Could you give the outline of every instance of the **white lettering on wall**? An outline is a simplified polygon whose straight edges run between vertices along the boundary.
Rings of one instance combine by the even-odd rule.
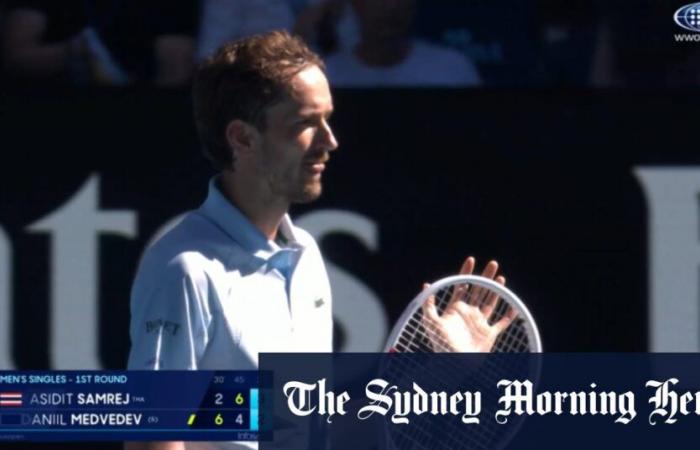
[[[32,233],[45,233],[51,236],[50,265],[50,345],[51,367],[55,369],[97,369],[101,367],[98,351],[98,289],[99,261],[98,254],[99,236],[107,234],[130,238],[137,237],[137,214],[130,210],[117,210],[105,211],[99,209],[100,176],[94,173],[66,203],[48,215],[29,225],[26,229]]]
[[[633,171],[643,188],[647,201],[648,216],[649,280],[649,350],[653,352],[700,352],[700,298],[699,281],[700,259],[700,167],[638,167]]]
[[[11,308],[12,290],[11,286],[12,278],[12,251],[11,242],[4,230],[0,227],[0,370],[10,370],[14,369],[12,354],[11,335],[13,327],[11,325]]]

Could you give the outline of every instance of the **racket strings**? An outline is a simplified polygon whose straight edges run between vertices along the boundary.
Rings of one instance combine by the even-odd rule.
[[[400,385],[409,386],[415,381],[427,390],[440,390],[447,386],[469,386],[470,391],[481,392],[483,409],[479,417],[483,418],[478,425],[466,425],[457,417],[444,417],[439,415],[431,417],[417,417],[408,425],[389,426],[388,439],[391,444],[389,448],[398,449],[450,449],[461,448],[490,450],[499,447],[513,428],[497,424],[491,419],[495,413],[498,403],[498,394],[493,388],[495,381],[524,371],[524,367],[508,359],[502,360],[484,359],[475,363],[470,367],[466,367],[463,359],[455,359],[441,360],[441,368],[432,367],[429,369],[414,358],[404,358],[399,355],[389,360],[383,375],[386,379],[390,379]]]
[[[521,418],[512,418],[507,425],[497,424],[493,418],[498,407],[498,392],[494,387],[497,380],[526,378],[537,379],[539,369],[517,355],[466,360],[459,358],[439,359],[447,365],[437,368],[420,363],[420,357],[404,357],[395,354],[388,365],[388,379],[397,380],[408,389],[414,381],[424,388],[440,391],[446,386],[468,386],[469,391],[480,392],[482,396],[481,422],[477,425],[466,425],[457,417],[427,416],[414,417],[409,425],[389,425],[387,435],[387,441],[391,449],[448,449],[463,448],[484,450],[502,447],[518,428]],[[520,305],[518,300],[511,300],[509,296],[502,297],[489,287],[479,285],[472,279],[470,283],[458,282],[446,286],[433,293],[436,313],[442,317],[453,302],[459,301],[481,310],[489,325],[494,325],[512,311],[518,312],[517,317],[497,337],[490,352],[498,353],[521,353],[539,351],[536,326],[530,322],[529,315]],[[397,333],[392,345],[395,350],[402,353],[454,352],[453,346],[443,338],[435,323],[431,321],[422,305],[413,305],[414,310]],[[466,367],[464,362],[477,361],[470,367]]]
[[[487,321],[491,326],[503,319],[514,306],[494,292],[487,288],[465,284],[449,285],[433,295],[436,310],[441,317],[450,305],[458,301],[480,309],[483,313],[488,313]],[[399,334],[394,346],[395,350],[402,352],[450,352],[455,351],[452,346],[441,334],[438,326],[427,318],[422,308],[418,308],[408,320]],[[491,352],[524,352],[531,351],[532,344],[523,320],[516,318],[497,338]]]
[[[414,352],[450,352],[451,346],[439,333],[436,325],[425,320],[424,313],[421,309],[418,309],[405,325],[404,330],[399,339],[404,343],[405,351]],[[433,296],[435,300],[435,307],[439,315],[444,314],[451,301],[463,301],[469,303],[470,300],[467,289],[459,289],[458,286],[450,286],[445,289],[440,290]]]

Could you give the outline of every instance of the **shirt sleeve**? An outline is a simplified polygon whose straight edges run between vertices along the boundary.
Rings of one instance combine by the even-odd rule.
[[[207,286],[205,281],[185,270],[181,264],[170,264],[162,274],[144,267],[137,276],[132,292],[131,305],[131,323],[130,327],[131,347],[127,368],[137,370],[196,370],[210,338],[208,330],[211,321],[211,315],[207,307]]]

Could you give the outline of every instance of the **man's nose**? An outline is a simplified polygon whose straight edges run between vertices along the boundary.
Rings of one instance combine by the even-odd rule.
[[[330,126],[327,122],[324,121],[321,131],[322,131],[322,136],[320,136],[320,145],[327,151],[332,151],[338,149],[338,143]]]

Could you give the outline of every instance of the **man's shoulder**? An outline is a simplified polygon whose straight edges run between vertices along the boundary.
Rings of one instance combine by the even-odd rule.
[[[220,230],[195,210],[185,214],[181,220],[160,236],[146,249],[140,263],[137,278],[182,277],[200,278],[213,267],[221,265],[227,257],[227,252],[232,247]]]

